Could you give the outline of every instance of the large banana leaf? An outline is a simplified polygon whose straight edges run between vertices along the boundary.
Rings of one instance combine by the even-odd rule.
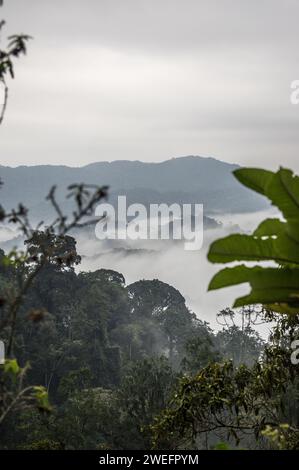
[[[211,244],[208,254],[208,259],[214,263],[228,263],[241,261],[250,262],[260,262],[258,266],[248,267],[243,264],[221,270],[212,279],[209,286],[210,290],[248,282],[251,288],[249,294],[236,300],[233,307],[257,303],[263,304],[279,312],[294,313],[299,313],[299,177],[293,175],[291,170],[281,168],[275,173],[265,170],[253,168],[242,168],[234,172],[237,179],[246,186],[267,197],[281,212],[284,220],[277,219],[265,219],[251,235],[235,234],[215,241]],[[264,261],[271,261],[275,267],[266,267]]]

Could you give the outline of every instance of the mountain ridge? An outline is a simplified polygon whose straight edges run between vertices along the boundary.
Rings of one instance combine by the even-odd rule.
[[[53,167],[59,167],[73,169],[80,169],[96,165],[102,164],[107,164],[124,163],[122,162],[131,163],[140,163],[146,165],[161,165],[170,162],[182,160],[186,161],[187,159],[209,160],[214,161],[228,165],[239,167],[241,166],[237,163],[227,162],[224,160],[219,159],[215,157],[208,156],[194,155],[188,155],[184,156],[172,157],[165,160],[159,161],[152,161],[148,162],[141,160],[132,160],[124,159],[95,161],[83,165],[75,166],[68,165],[62,164],[55,164],[47,163],[28,165],[15,165],[17,166],[1,165],[0,163],[0,168],[8,168],[15,169],[20,168]]]
[[[218,160],[212,157],[187,156],[174,158],[160,162],[148,162],[124,160],[118,160],[111,162],[96,162],[80,167],[71,167],[64,165],[45,165],[10,167],[0,166],[0,177],[4,184],[1,188],[0,197],[2,205],[10,208],[16,206],[20,201],[32,210],[38,218],[47,210],[44,200],[51,186],[57,185],[58,189],[57,195],[63,200],[67,186],[73,183],[85,183],[110,186],[110,199],[115,202],[118,194],[127,195],[129,203],[137,202],[147,205],[151,203],[204,203],[206,213],[229,212],[247,212],[265,208],[265,203],[262,197],[243,187],[233,176],[232,171],[241,166]]]

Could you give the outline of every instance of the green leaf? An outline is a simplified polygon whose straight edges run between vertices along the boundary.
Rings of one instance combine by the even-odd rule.
[[[258,237],[269,236],[276,236],[286,231],[286,228],[287,224],[278,219],[274,218],[270,218],[272,219],[267,219],[261,222],[260,224],[254,232],[253,235]]]
[[[208,254],[209,261],[213,263],[227,263],[237,261],[274,261],[278,264],[299,264],[299,243],[298,243],[287,235],[283,234],[276,239],[270,238],[264,239],[242,234],[234,234],[215,241],[211,245]]]
[[[51,407],[49,403],[49,400],[47,390],[42,386],[36,386],[33,388],[35,393],[35,399],[36,397],[38,407],[40,410],[49,412],[51,411]]]
[[[253,190],[265,196],[265,189],[274,175],[276,174],[268,170],[253,168],[242,168],[240,169],[234,170],[234,174],[237,179],[244,185]]]
[[[249,282],[253,274],[259,271],[262,271],[264,268],[257,266],[251,268],[244,265],[239,265],[241,266],[237,266],[230,268],[226,268],[218,272],[211,280],[209,285],[208,290],[213,290],[230,286],[244,283]]]
[[[299,265],[299,240],[297,241],[293,238],[286,234],[281,233],[273,242],[274,250],[271,259],[276,262],[280,264]]]
[[[250,304],[269,304],[280,303],[289,304],[293,310],[299,308],[299,268],[290,269],[272,268],[265,268],[257,266],[251,268],[242,265],[231,268],[227,268],[217,273],[210,282],[209,290],[211,290],[247,282],[251,285],[252,290],[250,294],[236,300],[233,306],[238,307]]]
[[[299,243],[299,220],[293,219],[289,219],[286,224],[286,233],[290,238]]]
[[[271,179],[266,188],[266,193],[267,197],[271,200],[272,204],[277,206],[279,208],[286,219],[299,219],[299,176],[294,176],[292,171],[287,169],[281,168]]]
[[[6,359],[4,366],[4,371],[5,373],[9,373],[15,376],[19,373],[21,369],[16,359]]]
[[[234,234],[215,241],[211,244],[208,256],[209,261],[216,263],[225,263],[237,261],[263,261],[272,259],[275,248],[274,245],[274,240],[270,239],[265,240],[261,240],[248,235],[238,234]]]
[[[228,443],[224,442],[220,441],[222,442],[219,442],[213,446],[213,450],[231,450],[231,449]]]
[[[299,268],[262,268],[260,269],[256,269],[248,270],[248,282],[250,283],[252,290],[250,294],[236,300],[234,307],[239,307],[248,304],[255,304],[255,303],[268,305],[277,303],[282,304],[288,304],[292,307],[290,308],[299,310]]]

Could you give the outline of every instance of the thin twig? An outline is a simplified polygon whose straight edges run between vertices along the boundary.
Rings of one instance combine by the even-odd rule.
[[[4,100],[3,102],[1,111],[0,116],[0,125],[1,125],[4,119],[4,116],[6,111],[8,100],[8,87],[5,82],[4,79],[2,82],[4,86]]]

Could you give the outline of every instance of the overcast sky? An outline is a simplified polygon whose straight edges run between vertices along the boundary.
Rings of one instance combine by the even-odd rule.
[[[120,159],[159,161],[181,155],[202,155],[247,165],[261,165],[274,169],[280,164],[299,170],[299,106],[290,104],[291,82],[299,77],[299,0],[15,0],[6,0],[0,14],[8,22],[0,44],[4,45],[4,35],[16,32],[25,32],[34,36],[27,57],[16,64],[16,79],[10,83],[10,98],[5,122],[0,129],[0,163],[10,165],[51,163],[77,166],[96,161]]]

